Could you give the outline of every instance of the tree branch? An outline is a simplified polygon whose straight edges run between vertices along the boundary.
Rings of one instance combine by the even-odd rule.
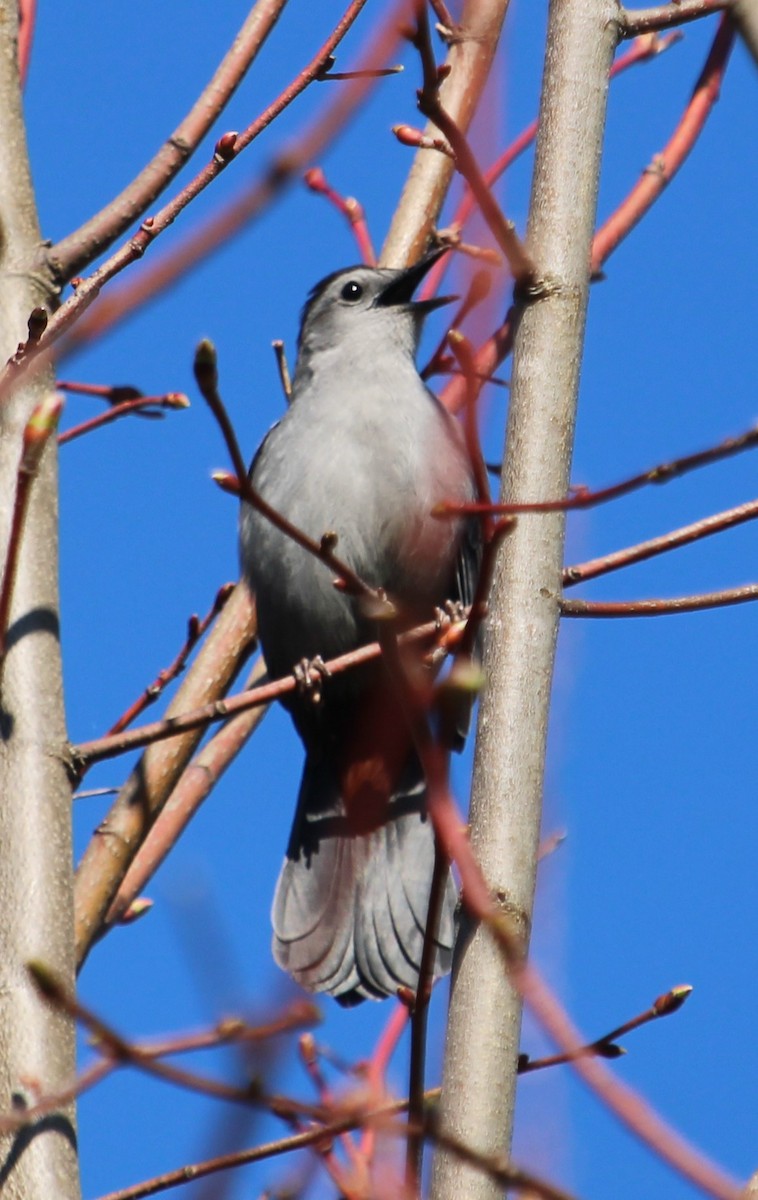
[[[615,46],[617,9],[612,0],[564,0],[551,5],[535,170],[526,244],[540,278],[549,281],[546,297],[523,310],[517,325],[502,493],[503,501],[549,498],[567,490],[589,279],[588,265],[594,221],[608,81]],[[545,747],[562,569],[564,516],[522,516],[503,545],[491,595],[484,665],[489,683],[480,705],[471,811],[471,843],[496,901],[525,942],[529,937],[538,848]],[[445,1056],[441,1128],[486,1154],[508,1152],[512,1122],[522,1001],[486,930],[465,919],[459,938]],[[472,1200],[500,1197],[500,1189],[440,1150],[434,1157],[433,1200],[452,1200],[463,1195]]]

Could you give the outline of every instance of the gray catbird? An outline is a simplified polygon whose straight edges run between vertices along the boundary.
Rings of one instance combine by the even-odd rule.
[[[264,440],[251,466],[251,484],[270,505],[317,541],[328,531],[338,534],[336,552],[367,584],[385,589],[407,625],[430,618],[434,607],[450,599],[471,600],[477,566],[477,535],[470,522],[434,519],[431,511],[440,501],[464,502],[475,496],[470,461],[458,426],[423,383],[414,362],[423,317],[444,300],[413,301],[414,289],[441,252],[436,250],[405,271],[358,266],[330,275],[313,289],[303,311],[290,407]],[[425,781],[395,694],[381,664],[326,678],[319,703],[300,692],[286,702],[307,751],[293,829],[272,907],[274,959],[308,990],[329,992],[346,1005],[417,984],[434,860],[434,836],[425,811]],[[377,637],[358,600],[334,586],[334,571],[289,539],[252,508],[244,504],[240,524],[241,564],[256,597],[261,644],[271,678],[287,675],[299,661],[335,657]],[[450,970],[457,896],[449,875],[439,922],[434,977]]]

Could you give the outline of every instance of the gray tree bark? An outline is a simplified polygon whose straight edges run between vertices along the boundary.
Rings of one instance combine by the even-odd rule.
[[[553,0],[550,10],[538,138],[527,242],[545,293],[521,311],[515,342],[502,494],[505,501],[540,501],[567,493],[589,281],[590,246],[594,225],[609,70],[617,38],[615,0]],[[563,560],[564,520],[561,514],[520,515],[513,533],[504,542],[492,588],[485,660],[487,683],[480,707],[471,813],[471,835],[475,851],[496,900],[529,941],[539,837],[545,756]],[[486,1154],[508,1154],[512,1131],[522,1004],[504,971],[502,958],[487,930],[463,924],[455,967],[446,1047],[441,1114],[442,1129]],[[434,1200],[492,1200],[503,1188],[484,1174],[441,1150],[435,1154],[432,1193]]]
[[[66,739],[61,680],[57,583],[57,481],[55,445],[49,445],[32,487],[9,626],[8,647],[0,684],[0,1114],[31,1106],[37,1097],[69,1084],[76,1068],[73,1024],[41,1001],[28,980],[24,965],[33,958],[41,960],[72,987],[74,981],[70,786],[64,764]],[[16,64],[17,0],[0,0],[0,357],[4,361],[27,336],[26,320],[34,306],[52,302],[46,281],[30,273],[40,237],[28,163]],[[75,1134],[72,1111],[55,1112],[0,1141],[0,1191],[6,1200],[75,1200],[79,1195]],[[23,429],[32,410],[53,382],[48,370],[19,388],[0,408],[0,572],[4,567]]]

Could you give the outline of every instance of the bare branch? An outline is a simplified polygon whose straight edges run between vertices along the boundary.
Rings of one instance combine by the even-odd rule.
[[[732,8],[733,0],[673,0],[673,2],[646,9],[623,9],[621,16],[621,32],[623,37],[628,38],[651,32],[657,32],[690,22],[712,14]]]
[[[754,601],[758,599],[758,583],[739,587],[669,599],[658,599],[623,601],[561,600],[561,616],[568,617],[618,618],[625,617],[645,617],[696,612]]]
[[[184,166],[226,106],[278,20],[287,0],[259,0],[253,6],[223,60],[189,112],[138,176],[109,204],[77,230],[61,240],[46,253],[59,284],[67,281],[85,268],[141,217]]]

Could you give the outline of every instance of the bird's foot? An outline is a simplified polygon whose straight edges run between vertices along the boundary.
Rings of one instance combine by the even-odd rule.
[[[293,674],[296,682],[298,694],[317,706],[322,700],[322,684],[324,680],[330,677],[331,673],[320,655],[311,659],[303,658],[293,667]]]

